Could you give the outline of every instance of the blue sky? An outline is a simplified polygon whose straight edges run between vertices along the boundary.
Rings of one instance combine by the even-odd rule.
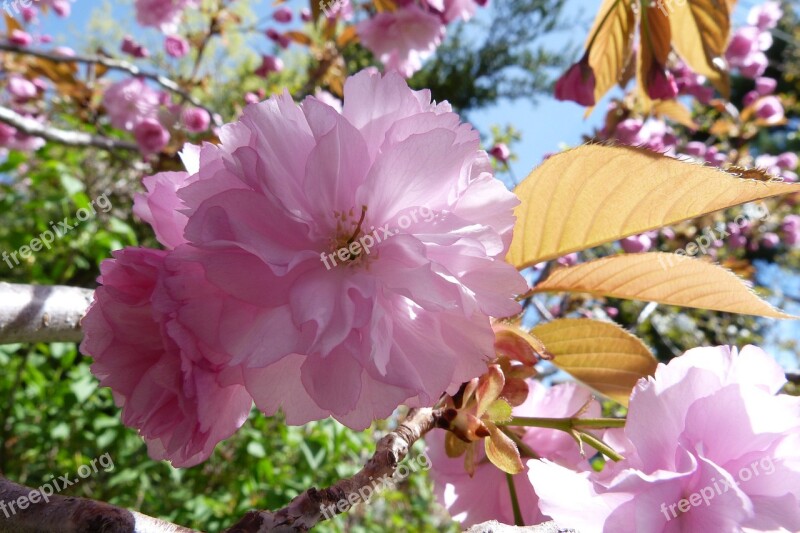
[[[546,153],[557,151],[565,145],[575,145],[580,143],[582,134],[589,132],[601,123],[609,97],[598,104],[595,111],[588,119],[584,119],[585,108],[571,102],[560,102],[544,94],[534,102],[519,100],[513,102],[503,101],[492,107],[470,113],[469,118],[482,132],[488,133],[493,124],[511,124],[523,134],[522,141],[516,145],[515,152],[518,158],[511,166],[516,179],[522,179],[540,162]],[[548,34],[546,40],[547,47],[554,51],[565,50],[571,45],[582,44],[602,0],[568,0],[565,9],[564,20],[568,22],[569,29]],[[63,20],[51,14],[42,20],[42,30],[55,36],[60,44],[67,44],[77,49],[81,49],[80,42],[73,42],[73,37],[84,35],[87,24],[93,11],[99,8],[100,3],[87,0],[75,0],[71,17]],[[114,13],[116,20],[131,20],[130,33],[137,36],[144,32],[151,32],[155,35],[156,30],[142,28],[134,23],[131,0],[127,2],[114,2]],[[737,22],[743,21],[749,8],[762,2],[755,0],[740,0],[734,17]],[[272,9],[269,1],[254,2],[256,10],[268,15]],[[288,5],[298,8],[307,4],[304,0],[289,0]],[[109,52],[117,50],[119,43],[108,43]],[[266,39],[261,39],[261,47],[266,48]]]

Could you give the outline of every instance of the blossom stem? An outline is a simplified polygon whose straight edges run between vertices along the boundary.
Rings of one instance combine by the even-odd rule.
[[[573,429],[588,428],[617,428],[624,427],[626,419],[622,418],[553,418],[531,417],[514,417],[510,420],[498,425],[519,426],[548,428],[569,431]]]
[[[520,507],[514,482],[512,474],[506,473],[506,477],[510,495],[515,524],[517,526],[525,526],[522,516]]]
[[[566,418],[518,417],[513,417],[510,421],[497,423],[500,426],[519,426],[555,429],[567,432],[575,438],[581,446],[584,442],[616,462],[624,458],[600,439],[590,433],[581,430],[585,428],[623,428],[626,420],[619,418],[578,418],[574,417]]]

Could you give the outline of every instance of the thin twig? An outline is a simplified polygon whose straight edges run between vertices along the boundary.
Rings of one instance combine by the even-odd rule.
[[[0,106],[0,121],[13,127],[25,134],[68,146],[83,147],[90,146],[112,151],[117,149],[138,151],[138,146],[134,143],[127,141],[89,134],[82,132],[64,130],[47,126],[32,118],[23,116],[8,108]]]
[[[210,114],[216,126],[222,125],[213,110],[205,106],[177,83],[171,79],[157,73],[144,70],[129,62],[101,56],[83,55],[78,54],[69,56],[16,46],[7,42],[0,42],[0,50],[13,53],[41,58],[56,62],[73,63],[79,63],[101,65],[111,70],[125,71],[134,76],[150,79],[170,91],[180,96],[186,101],[190,102],[193,106],[205,109]]]

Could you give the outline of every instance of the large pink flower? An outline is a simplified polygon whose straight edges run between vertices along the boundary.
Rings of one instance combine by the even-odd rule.
[[[800,530],[800,398],[776,394],[786,380],[780,367],[760,349],[749,345],[739,353],[726,347],[694,349],[656,370],[655,377],[640,381],[631,397],[628,421],[624,431],[608,432],[626,459],[598,473],[577,473],[546,461],[529,461],[530,479],[540,499],[540,509],[561,524],[587,533],[631,530],[652,532],[703,531],[735,532],[745,528],[760,530]]]
[[[387,417],[400,404],[431,405],[445,389],[454,393],[460,383],[482,373],[494,350],[489,316],[507,316],[520,311],[513,297],[527,289],[523,278],[503,260],[509,245],[517,200],[492,174],[487,154],[479,149],[479,134],[459,120],[446,103],[433,104],[427,91],[412,92],[399,75],[363,72],[347,80],[342,113],[312,96],[299,106],[286,94],[247,107],[240,121],[221,128],[221,145],[206,144],[186,156],[187,173],[160,174],[146,181],[147,193],[137,198],[137,214],[152,224],[159,239],[186,263],[196,261],[215,290],[196,295],[207,302],[196,307],[183,324],[188,335],[203,336],[218,320],[219,300],[248,304],[227,307],[226,331],[217,344],[232,368],[242,367],[245,383],[259,408],[270,415],[282,408],[288,422],[296,425],[331,415],[354,429],[367,427],[373,420]]]
[[[446,455],[444,447],[444,432],[436,430],[425,437],[428,446],[427,451],[432,463],[431,475],[438,501],[446,507],[451,515],[465,526],[492,520],[513,525],[514,519],[506,474],[485,460],[482,446],[476,447],[476,468],[472,478],[465,470],[463,457],[453,459]],[[514,409],[514,416],[549,417],[571,417],[593,397],[591,391],[575,383],[569,383],[547,387],[536,381],[529,381],[530,392],[525,402]],[[570,468],[589,469],[589,463],[581,457],[578,446],[570,435],[558,430],[538,428],[526,428],[522,440],[538,455]],[[549,518],[539,510],[537,494],[524,473],[514,477],[517,495],[525,524],[531,525],[541,523]],[[589,417],[599,416],[600,406],[594,400],[585,414]]]
[[[169,34],[174,33],[181,21],[182,15],[185,9],[189,7],[197,7],[198,3],[197,0],[135,0],[136,17],[139,24],[158,28],[163,32]]]
[[[246,308],[238,302],[229,303],[215,291],[201,263],[183,259],[182,254],[139,248],[128,248],[114,253],[114,259],[104,261],[101,266],[100,287],[96,290],[94,302],[83,320],[85,336],[80,348],[94,357],[92,369],[102,385],[111,388],[125,424],[137,428],[147,444],[151,458],[168,460],[178,467],[192,466],[208,458],[217,443],[233,434],[247,418],[253,401],[245,389],[240,370],[228,365],[228,357],[217,340],[227,321],[234,319],[225,306]],[[209,295],[219,297],[217,307],[208,308]],[[197,323],[197,316],[202,314],[202,324]]]
[[[130,78],[111,85],[105,92],[103,98],[103,103],[110,118],[112,125],[118,128],[130,131],[143,120],[149,118],[155,118],[159,103],[158,92],[151,88],[140,78]]]
[[[391,12],[385,11],[357,24],[357,31],[363,45],[373,53],[383,64],[387,71],[396,70],[407,78],[422,68],[422,61],[431,55],[441,43],[445,33],[445,27],[440,17],[423,10],[415,4],[409,4]]]

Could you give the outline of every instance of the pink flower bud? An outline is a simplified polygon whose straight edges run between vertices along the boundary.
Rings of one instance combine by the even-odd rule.
[[[641,253],[649,251],[652,246],[652,240],[646,235],[633,235],[620,240],[620,244],[623,250],[627,253]]]
[[[266,36],[280,46],[281,48],[286,49],[291,44],[291,40],[283,34],[272,28],[265,31]]]
[[[777,80],[772,78],[764,77],[758,77],[755,81],[755,90],[759,95],[764,96],[772,94],[775,90],[777,86]]]
[[[766,96],[756,103],[756,109],[755,107],[756,116],[762,119],[770,121],[778,121],[784,118],[784,109],[780,100],[774,96]]]
[[[170,138],[169,132],[156,120],[152,118],[145,118],[134,127],[133,133],[140,150],[143,155],[147,155],[159,152],[165,147]]]
[[[499,161],[505,163],[508,161],[510,155],[510,151],[508,147],[505,143],[496,143],[489,151],[490,155]]]
[[[312,20],[312,16],[311,11],[307,8],[302,8],[300,12],[300,16],[302,21],[305,22],[309,22]]]
[[[743,98],[742,102],[744,107],[747,107],[753,104],[760,96],[760,95],[757,91],[753,90],[746,93]]]
[[[647,87],[648,96],[654,100],[667,100],[675,98],[678,94],[678,86],[672,73],[666,70],[660,65],[654,64],[650,71],[648,78]]]
[[[32,7],[23,7],[21,11],[23,18],[27,23],[31,23],[35,21],[37,17],[38,12],[36,8],[31,6]]]
[[[27,46],[31,44],[33,39],[32,39],[31,35],[24,31],[17,29],[13,29],[9,37],[9,41],[13,44],[19,46]]]
[[[764,248],[769,249],[773,249],[777,247],[780,243],[780,239],[777,234],[770,232],[764,234],[761,240],[761,244]]]
[[[26,101],[34,98],[37,94],[37,89],[34,83],[25,78],[18,75],[12,75],[9,79],[7,87],[8,92],[17,99],[21,101]]]
[[[785,170],[793,170],[797,168],[799,162],[797,154],[790,152],[786,152],[779,155],[776,160],[776,164],[780,169]]]
[[[211,120],[209,113],[204,109],[196,107],[186,107],[181,114],[181,119],[184,127],[189,131],[195,133],[205,132],[208,128]]]
[[[283,71],[284,66],[283,62],[280,58],[270,55],[262,55],[262,64],[255,70],[255,74],[262,77],[267,77],[269,74]]]
[[[701,158],[705,156],[707,149],[706,145],[702,142],[698,141],[692,141],[687,143],[683,150],[685,154],[695,157]]]
[[[166,53],[172,57],[179,58],[183,57],[190,51],[190,46],[187,40],[180,36],[176,35],[169,35],[165,38],[164,45]]]
[[[150,56],[149,51],[140,44],[135,41],[131,36],[124,36],[121,46],[121,51],[136,58],[146,58]]]
[[[596,82],[594,73],[588,62],[587,55],[581,61],[571,66],[569,70],[556,82],[555,89],[555,96],[557,100],[566,101],[573,101],[584,106],[591,106],[595,105],[595,99],[594,94]]]
[[[63,0],[54,0],[51,2],[51,6],[58,16],[62,17],[66,17],[70,15],[71,11],[71,6],[69,1]]]
[[[292,10],[286,6],[282,6],[276,10],[273,14],[273,19],[278,22],[283,23],[288,23],[292,20],[293,16]]]

